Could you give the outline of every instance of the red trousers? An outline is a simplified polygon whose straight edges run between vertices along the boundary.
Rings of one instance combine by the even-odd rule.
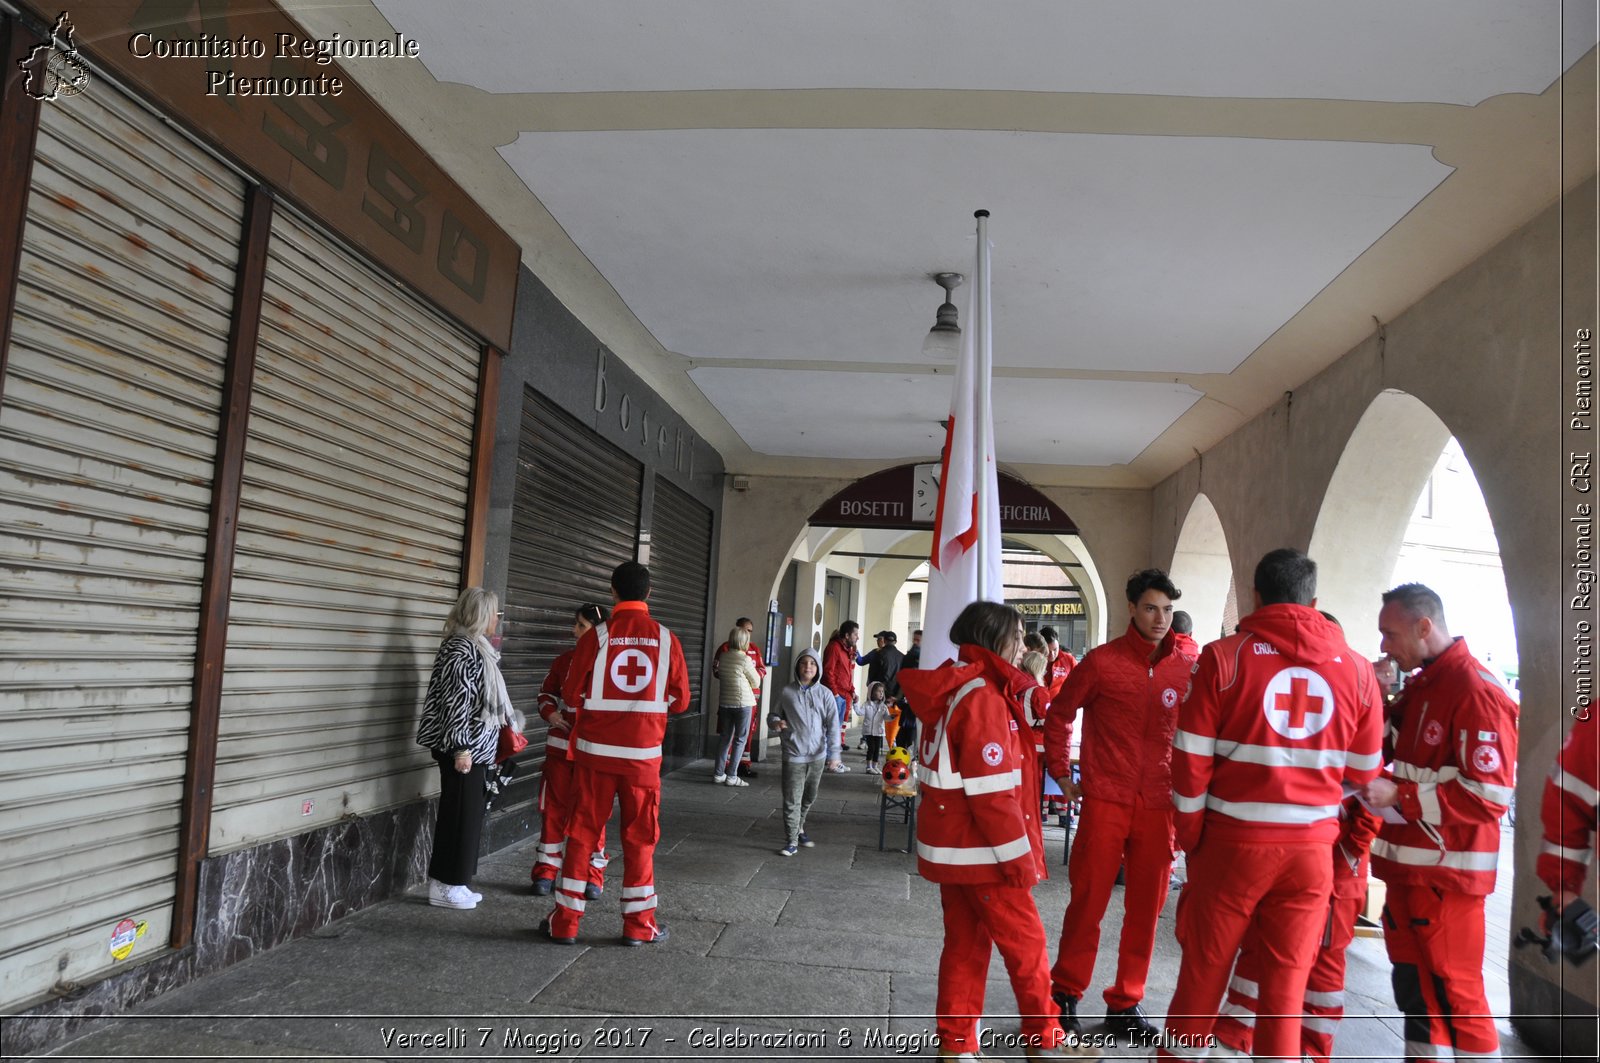
[[[1124,915],[1115,981],[1103,992],[1108,1009],[1126,1009],[1143,1000],[1159,915],[1167,897],[1173,851],[1173,808],[1169,801],[1155,808],[1085,798],[1069,859],[1070,900],[1063,921],[1057,958],[1050,975],[1055,990],[1081,998],[1090,983],[1099,946],[1101,921],[1108,906],[1119,867],[1124,868]]]
[[[1334,897],[1330,901],[1329,915],[1306,984],[1300,1043],[1301,1055],[1317,1063],[1330,1063],[1336,1029],[1343,1015],[1346,951],[1354,936],[1354,928],[1362,897]],[[1247,934],[1228,986],[1226,1002],[1214,1028],[1218,1042],[1246,1056],[1251,1055],[1260,983],[1263,970],[1260,945],[1253,930]]]
[[[995,885],[969,886],[942,884],[940,888],[944,920],[944,943],[939,962],[936,1027],[941,1049],[950,1053],[978,1053],[977,1024],[983,1014],[986,981],[993,948],[998,947],[1017,1000],[1023,1033],[1034,1044],[1053,1048],[1064,1039],[1050,995],[1047,944],[1041,919],[1030,890],[1019,886]]]
[[[552,937],[575,937],[586,905],[584,891],[588,881],[589,854],[593,852],[615,801],[621,804],[621,837],[624,866],[622,900],[623,936],[646,940],[655,937],[657,900],[653,879],[653,855],[660,836],[659,817],[660,786],[636,784],[623,777],[602,771],[581,770],[576,773],[576,798],[569,822],[566,851],[555,894],[557,905],[549,918]]]
[[[575,794],[575,769],[572,761],[566,759],[564,749],[549,749],[545,756],[540,794],[541,832],[537,859],[531,870],[531,877],[534,881],[557,878],[563,863],[568,826]],[[608,862],[604,851],[605,827],[602,823],[596,849],[591,853],[588,880],[598,886],[603,884],[604,870]]]
[[[1182,960],[1158,1058],[1203,1058],[1217,1018],[1232,967],[1247,934],[1254,931],[1261,966],[1272,975],[1259,985],[1254,1047],[1256,1060],[1300,1060],[1300,1013],[1308,977],[1327,916],[1333,881],[1329,842],[1263,843],[1245,842],[1211,835],[1188,855],[1189,877],[1178,906],[1177,937],[1182,947]]]
[[[1392,981],[1397,1005],[1404,1014],[1405,1057],[1409,1060],[1500,1059],[1498,1034],[1487,1003],[1483,981],[1485,925],[1484,896],[1442,891],[1427,886],[1389,885],[1383,917],[1386,947],[1393,966]]]

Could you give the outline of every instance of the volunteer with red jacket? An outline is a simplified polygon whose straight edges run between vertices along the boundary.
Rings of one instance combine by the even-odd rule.
[[[834,694],[838,708],[841,737],[841,748],[845,748],[844,735],[853,708],[858,702],[855,685],[856,649],[860,635],[859,625],[854,621],[843,621],[824,648],[822,680],[824,686]]]
[[[1157,1033],[1141,1009],[1160,910],[1166,900],[1172,859],[1171,743],[1179,704],[1193,660],[1174,654],[1168,633],[1173,602],[1181,593],[1161,569],[1148,569],[1135,573],[1126,584],[1130,622],[1126,634],[1090,651],[1071,671],[1045,717],[1044,738],[1047,769],[1069,800],[1082,795],[1082,812],[1069,859],[1070,898],[1062,926],[1058,954],[1050,975],[1063,1026],[1072,1033],[1081,1028],[1076,1008],[1090,982],[1099,945],[1100,927],[1120,867],[1125,868],[1125,911],[1115,980],[1104,991],[1108,1026],[1117,1033],[1146,1039]],[[1080,762],[1081,786],[1072,783],[1070,752],[1074,715],[1081,706],[1084,720]]]
[[[1027,1059],[1096,1058],[1098,1050],[1068,1044],[1051,1011],[1046,938],[1030,889],[1046,875],[1037,800],[1038,782],[1018,695],[1034,681],[1011,664],[1024,638],[1020,613],[1007,605],[979,601],[967,606],[953,622],[949,639],[960,647],[958,661],[947,667],[901,673],[902,687],[920,721],[916,768],[923,787],[917,824],[918,873],[940,886],[945,935],[938,969],[937,1020],[940,1059],[978,1059],[978,1020],[984,1013],[985,985],[993,947],[999,947],[1018,1002]]]
[[[1192,636],[1193,626],[1192,616],[1185,611],[1177,610],[1173,612],[1172,627],[1175,651],[1180,655],[1188,657],[1192,660],[1198,660],[1200,646]]]
[[[1050,697],[1053,698],[1059,694],[1070,672],[1078,663],[1074,655],[1062,649],[1058,639],[1058,633],[1054,627],[1046,625],[1039,628],[1038,633],[1045,643],[1049,669],[1046,684]]]
[[[1542,800],[1543,846],[1537,861],[1537,875],[1552,891],[1557,912],[1580,895],[1586,871],[1594,857],[1597,816],[1596,802],[1600,799],[1600,726],[1592,706],[1573,726],[1546,781]]]
[[[1384,594],[1379,619],[1382,650],[1404,670],[1423,669],[1409,681],[1390,711],[1391,768],[1365,788],[1372,808],[1396,808],[1405,822],[1383,824],[1372,848],[1372,872],[1387,883],[1384,927],[1397,1005],[1405,1015],[1406,1059],[1499,1058],[1499,1040],[1483,987],[1485,898],[1494,888],[1500,839],[1499,821],[1513,798],[1519,712],[1494,675],[1472,656],[1464,640],[1450,636],[1439,595],[1421,584],[1406,584]]]
[[[563,863],[567,826],[571,813],[576,787],[569,737],[574,714],[562,707],[561,690],[576,649],[560,654],[548,671],[537,699],[538,712],[548,725],[542,774],[540,798],[541,832],[536,861],[531,871],[533,895],[546,896],[552,892]],[[604,825],[590,859],[586,899],[597,899],[601,894],[607,861],[604,850]],[[588,631],[607,621],[605,610],[597,604],[583,604],[574,613],[573,638],[578,641]]]
[[[646,603],[651,587],[648,567],[628,561],[614,569],[611,582],[615,604],[609,621],[582,635],[562,689],[563,700],[576,710],[570,740],[577,770],[578,785],[554,911],[540,926],[548,938],[562,944],[574,944],[585,907],[586,867],[615,801],[620,801],[624,868],[622,898],[623,944],[640,945],[665,940],[668,931],[657,923],[652,857],[659,835],[661,748],[669,714],[683,713],[689,706],[688,674],[679,639],[651,617]]]
[[[1327,915],[1333,883],[1330,850],[1339,835],[1344,784],[1363,784],[1377,776],[1382,756],[1382,706],[1372,667],[1346,644],[1339,628],[1315,610],[1316,565],[1301,551],[1280,548],[1263,557],[1254,574],[1255,611],[1240,622],[1240,632],[1204,647],[1179,714],[1171,768],[1178,844],[1188,853],[1189,877],[1178,908],[1176,935],[1184,950],[1158,1058],[1202,1058],[1237,954],[1248,930],[1254,930],[1270,971],[1261,982],[1253,1048],[1257,1059],[1300,1059],[1300,1009]]]

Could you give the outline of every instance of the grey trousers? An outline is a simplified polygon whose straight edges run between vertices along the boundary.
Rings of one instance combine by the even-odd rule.
[[[792,763],[786,759],[783,763],[781,782],[783,798],[783,816],[788,844],[797,844],[799,834],[804,830],[805,820],[817,796],[826,761],[821,759],[805,763]]]

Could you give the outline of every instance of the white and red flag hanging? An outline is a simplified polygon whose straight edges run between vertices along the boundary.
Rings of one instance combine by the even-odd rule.
[[[967,605],[976,600],[1003,601],[998,486],[990,389],[992,374],[992,346],[987,211],[977,215],[977,262],[960,352],[942,457],[933,541],[929,561],[929,581],[921,659],[926,667],[935,667],[957,654],[947,635],[952,622]]]

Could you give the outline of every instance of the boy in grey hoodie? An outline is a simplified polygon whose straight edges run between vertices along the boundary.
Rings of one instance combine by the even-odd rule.
[[[783,753],[782,779],[783,813],[788,843],[778,852],[785,856],[794,856],[800,847],[812,847],[813,843],[804,831],[805,820],[816,798],[825,764],[831,771],[840,768],[840,730],[836,702],[831,692],[819,682],[821,671],[820,657],[814,649],[806,648],[796,660],[795,681],[785,687],[769,714],[768,723],[780,736]]]

